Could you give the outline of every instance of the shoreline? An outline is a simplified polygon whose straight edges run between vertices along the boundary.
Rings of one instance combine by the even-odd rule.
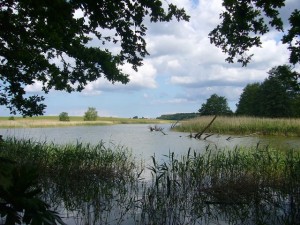
[[[42,116],[40,117],[32,117],[28,118],[16,117],[15,116],[13,120],[9,120],[9,117],[0,117],[0,129],[27,128],[38,128],[57,127],[80,126],[100,126],[120,124],[158,124],[169,123],[171,122],[166,120],[150,119],[143,118],[139,119],[126,118],[106,117],[100,117],[95,121],[84,121],[82,117],[70,117],[70,121],[59,121],[58,116]]]

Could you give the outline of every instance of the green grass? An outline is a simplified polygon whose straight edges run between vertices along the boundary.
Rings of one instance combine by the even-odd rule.
[[[287,118],[285,119],[258,118],[253,117],[217,117],[213,124],[208,128],[206,132],[222,134],[250,135],[258,135],[281,136],[293,136],[300,137],[300,119]],[[200,117],[186,121],[184,121],[179,125],[175,127],[175,130],[185,132],[195,133],[200,132],[207,126],[212,119],[212,117],[204,116],[206,117]]]

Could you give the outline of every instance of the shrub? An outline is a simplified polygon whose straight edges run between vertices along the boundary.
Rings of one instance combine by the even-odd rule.
[[[7,119],[10,120],[15,120],[14,116],[11,116]]]
[[[70,121],[70,119],[67,112],[63,112],[59,114],[59,121]]]
[[[87,111],[85,113],[84,117],[84,121],[93,121],[97,120],[98,115],[96,109],[92,107],[89,107]]]

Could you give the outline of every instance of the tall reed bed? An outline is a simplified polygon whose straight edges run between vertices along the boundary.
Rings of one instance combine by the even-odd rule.
[[[34,165],[45,174],[55,175],[56,174],[68,174],[68,176],[80,176],[83,174],[91,174],[103,177],[104,178],[117,178],[125,176],[133,170],[134,166],[134,160],[130,151],[122,146],[116,146],[115,149],[107,148],[103,142],[96,145],[84,144],[80,143],[63,145],[49,144],[37,142],[30,140],[19,140],[12,138],[8,138],[1,146],[0,155],[13,160],[20,164],[29,164]]]
[[[153,119],[142,118],[138,119],[128,118],[124,118],[102,117],[98,117],[96,121],[84,121],[82,117],[74,116],[70,116],[70,121],[59,121],[59,118],[56,116],[40,116],[38,117],[23,118],[21,117],[14,117],[14,120],[9,120],[9,117],[0,117],[0,128],[13,128],[24,127],[28,128],[43,127],[55,127],[78,126],[97,126],[102,125],[125,124],[150,124],[167,123],[170,121]]]
[[[270,149],[251,149],[237,148],[231,151],[222,150],[218,151],[208,150],[203,154],[189,151],[187,155],[176,158],[172,152],[164,163],[159,164],[153,156],[153,163],[149,168],[152,172],[152,183],[145,189],[142,201],[142,218],[146,224],[209,224],[218,223],[233,224],[300,224],[300,153],[296,151],[281,152]]]
[[[251,134],[262,135],[267,135],[290,136],[300,136],[300,119],[284,118],[286,119],[273,118],[275,119],[269,118],[243,117],[220,117],[222,116],[216,118],[216,120],[212,124],[207,130],[206,132],[226,134],[230,134],[247,135]],[[175,127],[176,130],[184,132],[200,132],[209,124],[213,117],[207,116],[203,116],[197,118],[182,122],[181,124]]]
[[[135,190],[132,186],[135,182],[138,174],[140,173],[135,161],[131,153],[128,149],[121,146],[116,146],[108,149],[102,141],[97,145],[82,144],[80,143],[64,145],[47,144],[36,142],[29,140],[19,140],[13,139],[8,139],[1,143],[0,148],[0,157],[15,161],[17,166],[34,167],[38,174],[38,187],[43,190],[41,198],[49,204],[64,217],[68,217],[73,213],[84,221],[83,224],[94,224],[90,220],[99,221],[94,223],[104,224],[111,216],[114,209],[118,209],[119,215],[114,217],[121,220],[127,211],[127,205],[131,204],[132,195],[131,192]],[[67,209],[68,214],[65,215]]]

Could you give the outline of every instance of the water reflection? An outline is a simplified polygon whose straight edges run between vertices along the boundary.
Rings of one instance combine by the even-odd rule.
[[[62,144],[79,142],[95,144],[102,140],[109,146],[118,144],[127,146],[138,159],[143,159],[146,166],[153,165],[151,156],[156,156],[155,175],[149,169],[143,180],[134,172],[115,179],[108,179],[91,173],[69,174],[52,174],[41,177],[41,185],[44,191],[43,198],[56,210],[60,212],[67,224],[76,225],[108,224],[113,225],[120,224],[124,225],[131,224],[141,225],[146,224],[247,224],[300,224],[300,187],[299,183],[300,167],[300,161],[288,167],[282,167],[282,171],[298,171],[294,174],[288,173],[280,180],[273,176],[261,178],[260,174],[253,178],[246,173],[241,175],[242,167],[237,169],[240,173],[234,174],[238,179],[231,183],[220,177],[215,177],[207,173],[211,166],[202,162],[193,169],[184,166],[189,162],[176,159],[178,164],[166,164],[164,155],[168,155],[173,151],[175,156],[186,155],[189,148],[198,153],[203,153],[209,144],[210,148],[215,150],[240,146],[256,146],[258,142],[262,146],[270,145],[275,142],[278,147],[278,139],[261,139],[257,137],[234,137],[213,135],[205,140],[188,139],[186,133],[172,132],[168,130],[169,125],[164,125],[167,136],[157,132],[149,132],[146,125],[117,125],[115,126],[85,127],[14,129],[0,131],[5,136],[12,136]],[[283,140],[282,145],[287,143],[289,147],[294,147],[299,149],[300,141],[292,138]],[[206,173],[200,174],[195,168],[201,168]],[[259,168],[259,164],[253,164],[253,168]],[[291,175],[295,177],[294,182],[290,179]],[[175,168],[174,165],[182,165]]]
[[[144,159],[147,159],[154,154],[158,156],[167,155],[170,151],[180,155],[186,153],[189,148],[194,150],[201,151],[208,145],[219,148],[233,148],[237,146],[256,146],[258,142],[262,145],[271,145],[281,146],[285,148],[300,148],[300,139],[298,138],[259,137],[251,136],[244,137],[227,135],[221,135],[215,134],[204,140],[199,140],[188,138],[188,133],[176,132],[170,131],[170,124],[158,125],[163,128],[167,136],[159,132],[149,132],[148,125],[142,124],[123,124],[125,125],[101,126],[64,127],[58,128],[27,128],[5,129],[0,129],[0,133],[5,137],[10,136],[27,139],[32,139],[43,142],[62,144],[79,142],[84,143],[96,144],[102,141],[109,145],[123,145],[132,150],[134,155]]]
[[[43,198],[54,207],[62,210],[61,214],[67,223],[73,225],[90,225],[95,224],[122,225],[137,224],[135,225],[151,224],[155,225],[176,224],[246,224],[250,225],[259,224],[271,225],[290,224],[300,224],[300,164],[299,157],[291,163],[284,161],[285,165],[274,173],[269,172],[269,166],[280,165],[280,160],[274,163],[275,155],[270,155],[270,161],[266,162],[266,167],[252,172],[253,168],[239,169],[238,164],[231,167],[231,172],[227,171],[228,167],[224,167],[221,172],[217,170],[216,161],[208,161],[213,164],[212,168],[207,168],[207,161],[200,161],[205,158],[193,155],[197,158],[185,158],[178,160],[171,153],[170,162],[158,163],[153,157],[153,165],[150,169],[152,173],[152,181],[141,179],[135,172],[128,176],[116,179],[104,179],[88,174],[83,174],[79,177],[65,177],[60,175],[43,178],[41,183],[46,193]],[[257,165],[266,160],[263,155],[259,155]],[[275,174],[283,172],[279,177]]]

